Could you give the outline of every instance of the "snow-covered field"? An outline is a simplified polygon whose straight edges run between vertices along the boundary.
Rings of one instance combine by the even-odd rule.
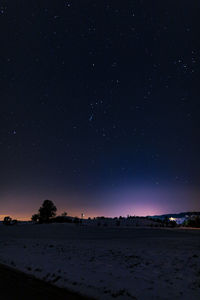
[[[51,224],[47,225],[34,225],[0,226],[0,262],[16,268],[57,285],[67,288],[98,299],[110,299],[114,298],[121,299],[185,299],[189,300],[200,299],[200,230],[163,229],[151,228],[118,228],[79,226],[72,224]]]

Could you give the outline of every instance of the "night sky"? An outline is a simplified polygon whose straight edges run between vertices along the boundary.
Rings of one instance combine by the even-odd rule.
[[[200,80],[200,2],[196,0],[188,1],[156,1],[100,0],[91,1],[14,0],[0,2],[0,101],[0,216],[9,215],[21,218],[30,218],[46,198],[54,201],[58,208],[58,212],[67,211],[69,215],[79,215],[83,212],[88,216],[146,215],[190,210],[200,210],[200,192],[199,188],[200,172],[199,122]]]

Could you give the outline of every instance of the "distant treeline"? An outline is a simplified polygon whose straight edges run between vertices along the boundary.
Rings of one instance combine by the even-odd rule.
[[[58,217],[54,217],[50,219],[48,223],[74,223],[79,224],[77,223],[82,223],[82,220],[80,218],[76,217],[60,216],[56,216]]]
[[[190,227],[200,228],[200,216],[198,215],[194,217],[195,218],[189,219],[184,221],[183,226]]]
[[[148,226],[171,227],[183,226],[190,227],[195,227],[200,228],[200,212],[184,212],[177,214],[167,214],[158,216],[148,217],[139,217],[127,215],[127,217],[121,217],[107,218],[103,216],[94,218],[93,219],[89,218],[86,220],[93,222],[93,221],[114,220],[116,225],[116,226],[120,226],[124,222],[138,219],[139,220],[143,220],[145,219],[153,222]],[[83,223],[83,213],[81,218],[68,216],[66,212],[59,216],[56,216],[57,208],[54,203],[50,200],[44,200],[43,205],[39,208],[38,213],[34,214],[31,218],[32,222],[40,224],[45,223],[72,223],[79,224]],[[4,219],[3,224],[8,225],[13,225],[17,224],[17,220],[12,220],[8,215]],[[185,219],[181,225],[177,225],[177,220],[182,218]],[[139,223],[136,222],[135,226],[139,226]],[[107,226],[106,222],[104,225]],[[157,223],[158,225],[154,224]],[[97,224],[98,226],[98,221]]]
[[[189,212],[183,212],[175,214],[170,214],[156,215],[152,217],[155,218],[166,218],[164,217],[171,218],[169,217],[176,218],[184,218],[188,216],[188,217],[195,216],[200,216],[200,212],[194,211],[196,212],[191,212],[191,211]]]

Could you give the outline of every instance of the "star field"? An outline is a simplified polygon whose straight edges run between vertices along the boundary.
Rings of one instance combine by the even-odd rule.
[[[200,73],[200,23],[198,13],[200,6],[198,1],[165,2],[143,1],[39,1],[19,1],[2,1],[0,6],[1,38],[0,61],[1,110],[0,121],[0,153],[1,163],[0,192],[1,209],[6,210],[5,198],[14,203],[26,203],[28,212],[36,200],[28,200],[30,194],[34,191],[35,198],[56,196],[67,195],[69,191],[80,191],[81,194],[106,190],[121,186],[129,186],[176,187],[191,188],[197,191],[199,187],[199,103],[200,91],[199,87]],[[21,200],[14,200],[9,191],[15,192]],[[103,200],[99,203],[93,200],[96,205],[104,205]],[[61,205],[66,206],[65,200],[60,200]],[[69,208],[76,205],[68,201]]]

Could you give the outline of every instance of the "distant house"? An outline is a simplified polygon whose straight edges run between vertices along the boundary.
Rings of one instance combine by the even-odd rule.
[[[170,216],[169,221],[174,221],[179,225],[183,224],[186,219],[186,217],[179,218],[171,217]]]

